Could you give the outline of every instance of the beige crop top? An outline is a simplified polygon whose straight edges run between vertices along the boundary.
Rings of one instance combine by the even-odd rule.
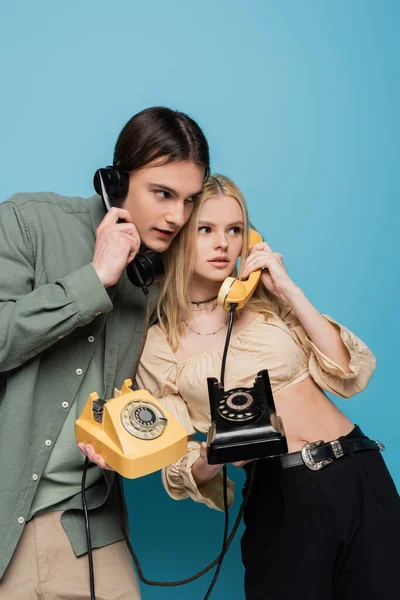
[[[347,398],[363,390],[368,382],[375,368],[375,357],[364,343],[351,332],[326,315],[327,319],[339,328],[341,337],[349,352],[351,373],[346,373],[312,343],[298,319],[291,309],[275,301],[266,319],[261,315],[237,333],[232,335],[225,374],[225,390],[240,386],[251,387],[257,372],[267,367],[273,392],[292,386],[310,376],[323,389],[343,398]],[[160,328],[156,324],[149,331],[137,375],[137,385],[146,389],[168,409],[185,427],[190,436],[197,431],[206,433],[211,425],[206,377],[215,377],[220,380],[223,344],[182,361],[177,360]],[[191,498],[212,508],[222,509],[222,473],[198,490],[191,473],[191,467],[199,455],[199,442],[190,439],[188,452],[185,457],[163,470],[162,475],[163,484],[170,496],[175,499]],[[233,501],[233,483],[229,481],[229,503]]]

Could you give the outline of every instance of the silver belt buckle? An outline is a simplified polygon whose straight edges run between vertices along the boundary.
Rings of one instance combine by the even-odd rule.
[[[303,446],[301,450],[302,459],[306,467],[313,471],[317,471],[332,463],[334,459],[328,459],[317,461],[315,461],[311,453],[313,449],[325,444],[324,440],[319,440],[319,441],[308,443]],[[340,442],[337,443],[340,445]]]

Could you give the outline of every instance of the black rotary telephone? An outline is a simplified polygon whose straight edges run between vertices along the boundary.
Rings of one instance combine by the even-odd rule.
[[[128,173],[115,166],[110,166],[96,170],[93,181],[95,190],[101,196],[106,211],[110,210],[113,204],[124,199],[128,193],[129,185],[129,177]],[[161,254],[149,249],[143,248],[128,265],[126,269],[127,275],[132,284],[145,290],[150,285],[164,275],[164,264]]]

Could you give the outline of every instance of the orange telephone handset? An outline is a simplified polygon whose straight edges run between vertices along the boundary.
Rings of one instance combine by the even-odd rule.
[[[226,278],[221,287],[218,296],[218,304],[222,306],[226,310],[230,309],[231,304],[237,304],[238,309],[243,308],[254,292],[259,282],[261,276],[262,270],[258,269],[250,274],[247,280],[243,281],[233,277]],[[262,237],[260,233],[252,229],[249,229],[248,236],[248,246],[249,252],[255,244],[262,242]]]

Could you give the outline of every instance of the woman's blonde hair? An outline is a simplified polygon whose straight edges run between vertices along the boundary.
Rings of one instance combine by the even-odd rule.
[[[243,241],[240,262],[239,276],[248,254],[247,246],[249,223],[247,204],[240,190],[228,177],[214,173],[208,179],[187,223],[180,234],[173,241],[168,251],[164,254],[165,262],[165,272],[158,301],[157,310],[160,327],[164,332],[172,349],[176,349],[183,334],[182,316],[190,307],[189,288],[194,268],[199,218],[204,203],[211,198],[228,196],[236,200],[242,209],[244,226],[243,233]],[[246,306],[247,310],[262,313],[266,316],[269,311],[268,294],[260,284]]]

